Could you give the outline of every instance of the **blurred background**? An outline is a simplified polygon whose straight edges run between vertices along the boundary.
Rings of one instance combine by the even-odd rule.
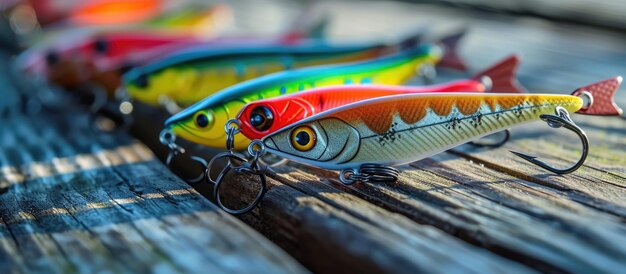
[[[323,36],[331,41],[391,40],[421,29],[433,40],[455,31],[467,30],[467,34],[459,48],[461,56],[465,58],[472,69],[480,69],[510,53],[518,53],[523,57],[519,81],[536,91],[555,91],[576,78],[580,84],[624,73],[626,60],[624,47],[626,26],[626,1],[557,0],[549,1],[528,1],[514,0],[492,1],[475,0],[421,1],[263,1],[239,0],[223,2],[215,1],[152,1],[144,0],[131,2],[155,7],[133,14],[116,14],[109,16],[96,16],[80,6],[106,1],[78,1],[74,0],[38,1],[3,0],[1,5],[13,31],[18,34],[18,40],[2,37],[10,48],[18,46],[22,49],[53,37],[61,32],[98,28],[126,28],[134,22],[139,22],[185,7],[197,5],[220,7],[213,18],[198,31],[208,36],[262,36],[278,33],[287,29],[298,20],[312,20],[309,16],[324,17],[327,23]]]

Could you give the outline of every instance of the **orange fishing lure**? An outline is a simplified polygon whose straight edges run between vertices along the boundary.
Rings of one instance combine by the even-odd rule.
[[[432,93],[389,96],[362,101],[320,113],[286,127],[261,139],[267,151],[292,160],[329,169],[348,170],[357,174],[360,166],[371,164],[386,166],[400,165],[422,159],[475,139],[504,129],[535,120],[544,119],[553,127],[563,126],[579,134],[584,144],[588,144],[586,136],[569,118],[568,112],[595,115],[618,115],[622,112],[611,99],[622,81],[620,76],[578,89],[571,95],[537,94],[478,94],[474,93],[438,94]],[[570,173],[581,165],[586,152],[580,162],[572,168],[564,170],[545,168],[558,173]],[[518,154],[528,160],[538,164],[537,160],[529,156]],[[585,106],[581,97],[588,97],[590,104]]]
[[[240,161],[242,165],[235,166],[231,160],[216,179],[208,178],[214,185],[214,194],[220,207],[231,214],[243,214],[254,208],[261,200],[265,191],[265,170],[260,164],[260,158],[267,152],[302,163],[327,169],[340,170],[341,183],[367,182],[384,183],[396,181],[400,172],[392,166],[405,164],[422,159],[489,134],[514,126],[540,119],[556,129],[562,127],[577,134],[583,145],[582,156],[573,166],[563,169],[555,168],[531,156],[517,152],[512,152],[533,164],[559,174],[571,173],[581,167],[587,157],[589,144],[586,134],[569,118],[569,112],[592,115],[619,115],[623,112],[613,101],[613,96],[621,84],[622,78],[616,77],[579,88],[570,95],[541,94],[427,93],[386,96],[357,102],[328,110],[287,126],[261,139],[253,140],[248,147],[248,152],[252,157],[251,161],[233,151],[232,139],[227,152],[219,154],[212,159],[207,168],[208,175],[215,160],[222,158]],[[232,209],[222,204],[219,193],[223,178],[232,170],[260,176],[260,190],[254,200],[244,209]],[[231,124],[227,124],[226,129],[229,135],[238,130]]]

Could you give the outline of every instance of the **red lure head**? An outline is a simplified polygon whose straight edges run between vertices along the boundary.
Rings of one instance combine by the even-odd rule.
[[[259,139],[280,129],[287,125],[294,123],[312,115],[315,113],[315,108],[307,101],[296,97],[291,100],[266,100],[262,102],[253,102],[246,105],[239,113],[238,118],[241,123],[241,133],[250,139]]]

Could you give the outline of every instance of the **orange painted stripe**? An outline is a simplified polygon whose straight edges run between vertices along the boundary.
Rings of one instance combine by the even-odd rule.
[[[428,109],[441,116],[448,116],[455,106],[463,115],[471,115],[477,112],[482,104],[488,105],[493,112],[498,105],[503,110],[509,110],[521,105],[527,106],[562,105],[571,111],[577,111],[583,104],[579,97],[564,95],[537,95],[515,94],[475,94],[463,94],[458,95],[439,96],[435,95],[429,96],[399,96],[390,99],[372,102],[365,107],[363,106],[348,108],[332,114],[329,116],[341,119],[349,123],[362,122],[370,129],[379,135],[387,131],[391,126],[393,115],[397,114],[406,124],[413,124],[424,118]]]

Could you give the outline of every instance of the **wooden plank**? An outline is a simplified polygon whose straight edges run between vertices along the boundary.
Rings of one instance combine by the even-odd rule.
[[[344,191],[320,181],[318,175],[287,168],[278,171],[280,175],[269,173],[271,186],[263,203],[252,214],[242,215],[242,219],[268,236],[314,272],[340,271],[349,273],[406,271],[407,273],[424,272],[458,271],[465,272],[528,272],[528,269],[517,264],[466,244],[434,228],[414,223],[403,216],[395,214],[349,194]],[[245,191],[236,199],[249,200],[253,194],[249,191]],[[242,193],[241,188],[237,188],[237,193]]]
[[[496,171],[488,171],[463,159],[447,154],[416,163],[417,170],[405,168],[400,182],[390,185],[360,184],[346,187],[333,179],[316,179],[320,177],[334,178],[336,174],[310,168],[302,169],[285,168],[277,170],[276,179],[300,189],[304,188],[308,194],[332,203],[342,203],[346,207],[364,215],[369,214],[351,199],[337,193],[349,193],[392,212],[401,214],[419,223],[432,225],[471,243],[482,246],[500,255],[520,261],[544,271],[607,271],[622,266],[626,250],[622,248],[624,227],[620,219],[596,210],[581,206],[571,201],[568,193],[548,193],[542,186],[504,175]],[[267,203],[274,204],[276,199],[268,194]],[[384,217],[386,224],[391,225],[393,217]],[[347,201],[338,201],[334,195],[338,195]],[[588,227],[591,220],[599,226]],[[250,223],[254,222],[244,215],[243,219]],[[262,203],[260,211],[265,211],[266,204]],[[271,205],[270,211],[280,211]],[[264,222],[263,227],[274,227]],[[578,235],[586,235],[581,240]]]
[[[235,219],[219,210],[190,187],[171,174],[145,146],[131,139],[121,132],[110,134],[92,131],[85,121],[89,121],[83,114],[75,113],[54,114],[43,113],[35,116],[3,119],[0,125],[0,193],[0,267],[3,273],[19,272],[66,273],[70,272],[89,273],[105,271],[124,273],[153,272],[256,272],[260,268],[270,272],[285,273],[307,272],[285,253]]]

